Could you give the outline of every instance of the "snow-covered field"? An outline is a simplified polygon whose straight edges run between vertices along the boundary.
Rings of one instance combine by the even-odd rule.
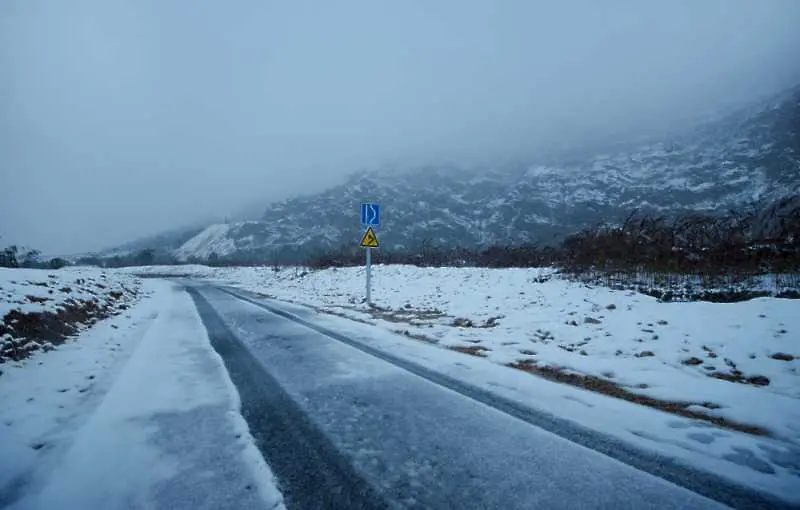
[[[154,508],[283,508],[282,497],[274,484],[272,473],[255,446],[239,409],[238,393],[228,377],[223,364],[212,348],[193,301],[182,289],[164,281],[137,282],[139,301],[119,314],[95,323],[51,352],[34,352],[26,359],[0,364],[0,507],[17,509]],[[135,280],[127,275],[88,269],[53,272],[54,294],[41,287],[46,296],[57,296],[59,284],[80,288],[69,294],[89,298],[98,293],[89,281],[112,288],[132,286]],[[14,270],[4,274],[3,289],[27,293],[41,274]],[[23,305],[35,311],[34,306],[16,302],[5,306]],[[44,305],[58,309],[56,299]],[[76,277],[86,281],[86,286],[75,282]]]
[[[800,317],[797,300],[760,298],[738,303],[664,303],[633,291],[619,291],[567,281],[547,269],[421,268],[409,266],[376,266],[373,275],[373,300],[378,309],[371,309],[364,304],[364,268],[351,268],[310,271],[292,268],[274,271],[270,268],[210,268],[202,266],[182,266],[174,268],[137,268],[134,273],[164,274],[171,271],[228,284],[368,323],[405,336],[484,357],[495,363],[541,368],[552,367],[563,373],[585,374],[609,381],[628,392],[682,405],[687,410],[766,430],[770,435],[800,446]]]

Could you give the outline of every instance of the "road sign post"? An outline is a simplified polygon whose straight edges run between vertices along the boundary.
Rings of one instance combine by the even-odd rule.
[[[367,228],[361,239],[360,246],[366,249],[366,302],[368,306],[372,306],[371,293],[371,249],[379,247],[378,239],[373,227],[378,227],[380,223],[380,208],[379,204],[373,203],[362,203],[360,209],[361,224]]]
[[[366,248],[366,302],[368,306],[372,306],[371,293],[371,248]]]

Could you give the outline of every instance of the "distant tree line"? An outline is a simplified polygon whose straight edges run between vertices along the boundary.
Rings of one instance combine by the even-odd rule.
[[[537,267],[554,265],[560,261],[558,249],[553,247],[539,247],[534,245],[512,246],[492,246],[484,248],[448,247],[436,245],[432,240],[425,240],[418,249],[404,251],[374,250],[372,254],[372,264],[400,264],[427,267],[488,267],[492,268],[513,267]],[[306,260],[305,265],[311,268],[343,267],[364,265],[365,257],[363,249],[347,246],[339,249],[315,254]]]
[[[182,263],[178,259],[168,252],[151,248],[146,248],[138,251],[122,255],[116,255],[104,257],[92,255],[79,258],[75,261],[76,265],[85,265],[114,268],[136,266],[165,265],[174,265]]]
[[[29,268],[52,269],[59,269],[68,265],[68,261],[62,258],[42,259],[40,251],[35,249],[22,249],[15,245],[12,245],[0,250],[0,267],[9,268]]]
[[[408,264],[420,266],[530,267],[557,266],[566,272],[576,274],[588,271],[617,272],[642,272],[700,274],[794,272],[800,271],[800,196],[791,196],[762,209],[752,208],[746,212],[731,212],[716,215],[692,213],[669,218],[634,211],[619,225],[600,224],[569,235],[558,245],[491,246],[484,248],[444,247],[427,240],[414,250],[397,252],[380,249],[373,252],[373,262],[379,264]],[[351,247],[317,253],[308,258],[305,265],[314,268],[355,266],[364,264],[363,250]]]
[[[688,214],[672,218],[632,213],[620,226],[599,226],[569,235],[560,247],[562,264],[565,269],[577,271],[591,269],[613,271],[641,268],[657,272],[706,273],[737,271],[745,273],[798,271],[800,263],[800,197],[787,197],[763,210],[753,209],[746,213],[731,211],[727,214],[715,215]]]

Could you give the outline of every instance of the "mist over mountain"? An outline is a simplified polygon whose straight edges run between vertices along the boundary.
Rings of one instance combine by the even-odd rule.
[[[690,211],[713,213],[769,202],[800,191],[800,86],[787,92],[729,114],[702,122],[660,140],[633,140],[551,154],[522,163],[483,168],[439,164],[410,168],[400,172],[363,171],[352,174],[345,182],[324,191],[269,204],[261,216],[247,221],[233,221],[169,233],[122,247],[129,250],[149,247],[170,252],[182,260],[218,258],[258,260],[297,260],[317,252],[357,243],[361,232],[358,215],[359,202],[378,201],[383,209],[379,236],[383,250],[410,250],[424,243],[480,247],[496,244],[549,244],[581,228],[603,222],[619,222],[633,210],[669,215]]]

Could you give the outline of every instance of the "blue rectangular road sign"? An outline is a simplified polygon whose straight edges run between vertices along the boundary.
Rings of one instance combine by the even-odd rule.
[[[379,226],[380,222],[380,209],[379,204],[375,203],[361,203],[360,213],[361,219],[361,224],[365,226]]]

